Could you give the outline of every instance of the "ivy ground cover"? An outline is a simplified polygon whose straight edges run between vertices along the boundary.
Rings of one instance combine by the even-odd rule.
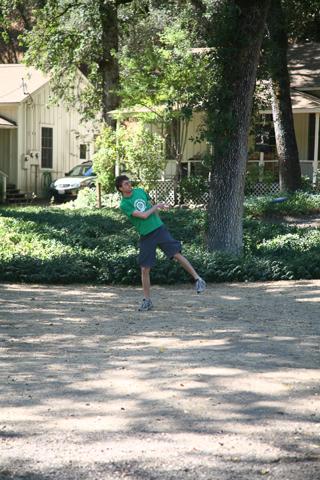
[[[133,226],[118,209],[105,208],[100,210],[92,209],[66,210],[66,209],[31,207],[0,208],[0,282],[46,283],[59,284],[84,283],[117,284],[140,284],[140,269],[136,261],[139,247],[139,238]],[[180,210],[170,210],[160,214],[172,235],[183,242],[183,253],[191,262],[199,274],[208,282],[259,281],[320,278],[320,232],[316,229],[301,229],[280,224],[264,223],[248,218],[244,220],[244,248],[242,254],[210,253],[204,248],[205,238],[206,214],[202,211]],[[151,270],[152,283],[157,284],[170,284],[188,282],[192,279],[177,262],[168,260],[159,250],[158,255],[157,267]]]

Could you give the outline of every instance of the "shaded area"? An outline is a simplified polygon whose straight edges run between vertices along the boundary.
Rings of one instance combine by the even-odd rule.
[[[223,479],[260,478],[263,471],[269,470],[275,478],[316,479],[318,472],[320,422],[319,417],[319,318],[320,282],[303,281],[271,284],[226,285],[212,286],[199,297],[192,287],[155,288],[153,294],[154,310],[142,313],[136,310],[141,300],[141,290],[92,287],[54,287],[3,285],[0,290],[1,307],[0,314],[3,385],[1,400],[0,436],[2,440],[3,469],[16,464],[16,470],[9,469],[3,478],[32,475],[46,475],[50,478],[90,478],[88,473],[105,478],[124,474],[131,478],[194,478],[195,471],[209,479],[212,474]]]
[[[25,207],[26,208],[0,208],[0,236],[1,240],[0,255],[0,282],[12,281],[19,282],[57,284],[83,283],[140,285],[140,270],[136,261],[139,243],[138,236],[132,225],[118,209],[63,211],[62,210]],[[204,211],[178,211],[163,212],[162,217],[173,237],[182,240],[184,254],[191,262],[201,277],[210,282],[241,281],[264,281],[320,278],[320,235],[317,229],[302,229],[295,227],[249,220],[244,220],[244,253],[239,255],[222,252],[209,253],[203,246],[206,219]],[[184,283],[190,282],[190,278],[181,265],[170,261],[159,252],[157,268],[151,270],[152,283],[157,285]]]

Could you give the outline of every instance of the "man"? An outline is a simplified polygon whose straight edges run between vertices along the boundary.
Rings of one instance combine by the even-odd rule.
[[[192,275],[196,282],[197,293],[202,292],[206,287],[205,281],[199,276],[186,258],[181,255],[181,242],[173,239],[158,215],[157,209],[164,209],[168,206],[162,202],[155,205],[151,204],[149,195],[142,188],[133,189],[127,176],[123,175],[117,177],[115,183],[116,188],[124,195],[120,205],[121,210],[127,215],[137,229],[140,235],[140,252],[137,260],[139,265],[141,266],[142,282],[144,297],[139,311],[146,311],[154,307],[150,298],[150,268],[156,265],[156,247],[158,246],[166,255],[170,260],[174,258]]]

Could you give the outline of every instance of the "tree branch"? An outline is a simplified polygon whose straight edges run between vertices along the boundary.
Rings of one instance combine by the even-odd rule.
[[[202,0],[190,0],[191,4],[197,9],[201,11],[203,13],[205,13],[206,9],[206,5],[204,4]]]
[[[127,4],[132,3],[133,0],[117,0],[116,2],[116,6],[123,5]]]
[[[72,8],[80,6],[84,6],[87,4],[83,3],[77,3],[77,2],[73,4],[70,4],[59,14],[50,21],[54,21],[65,14],[66,12]]]

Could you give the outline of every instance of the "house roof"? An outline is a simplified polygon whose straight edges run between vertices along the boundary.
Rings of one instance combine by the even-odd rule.
[[[320,98],[314,96],[304,92],[298,91],[294,89],[291,89],[291,96],[292,106],[293,110],[300,110],[306,109],[309,111],[314,109],[314,110],[319,112],[320,110]]]
[[[290,89],[290,94],[292,105],[292,109],[294,113],[303,113],[320,112],[320,98],[310,94],[294,89]],[[269,100],[268,106],[261,111],[261,113],[272,113],[272,108]]]
[[[0,115],[0,128],[16,128],[16,123],[11,121],[4,117]]]
[[[305,90],[318,88],[320,91],[320,43],[305,43],[303,44],[289,44],[287,52],[288,64],[288,68],[290,76],[291,87]],[[191,50],[193,54],[200,54],[210,52],[212,48],[195,48]]]
[[[320,97],[314,94],[320,92],[320,44],[312,43],[307,44],[294,44],[289,46],[288,51],[288,67],[290,78],[290,92],[293,112],[297,113],[320,112]],[[272,113],[270,101],[268,101],[268,108],[264,110],[264,113]],[[260,83],[267,86],[267,81],[261,81]]]
[[[320,89],[320,43],[308,43],[306,44],[293,44],[289,46],[287,54],[288,56],[288,68],[290,76],[291,87],[298,88],[304,90],[319,88]]]
[[[15,103],[20,103],[30,94],[34,92],[50,80],[41,73],[41,72],[33,67],[27,67],[22,64],[0,64],[0,104]]]

